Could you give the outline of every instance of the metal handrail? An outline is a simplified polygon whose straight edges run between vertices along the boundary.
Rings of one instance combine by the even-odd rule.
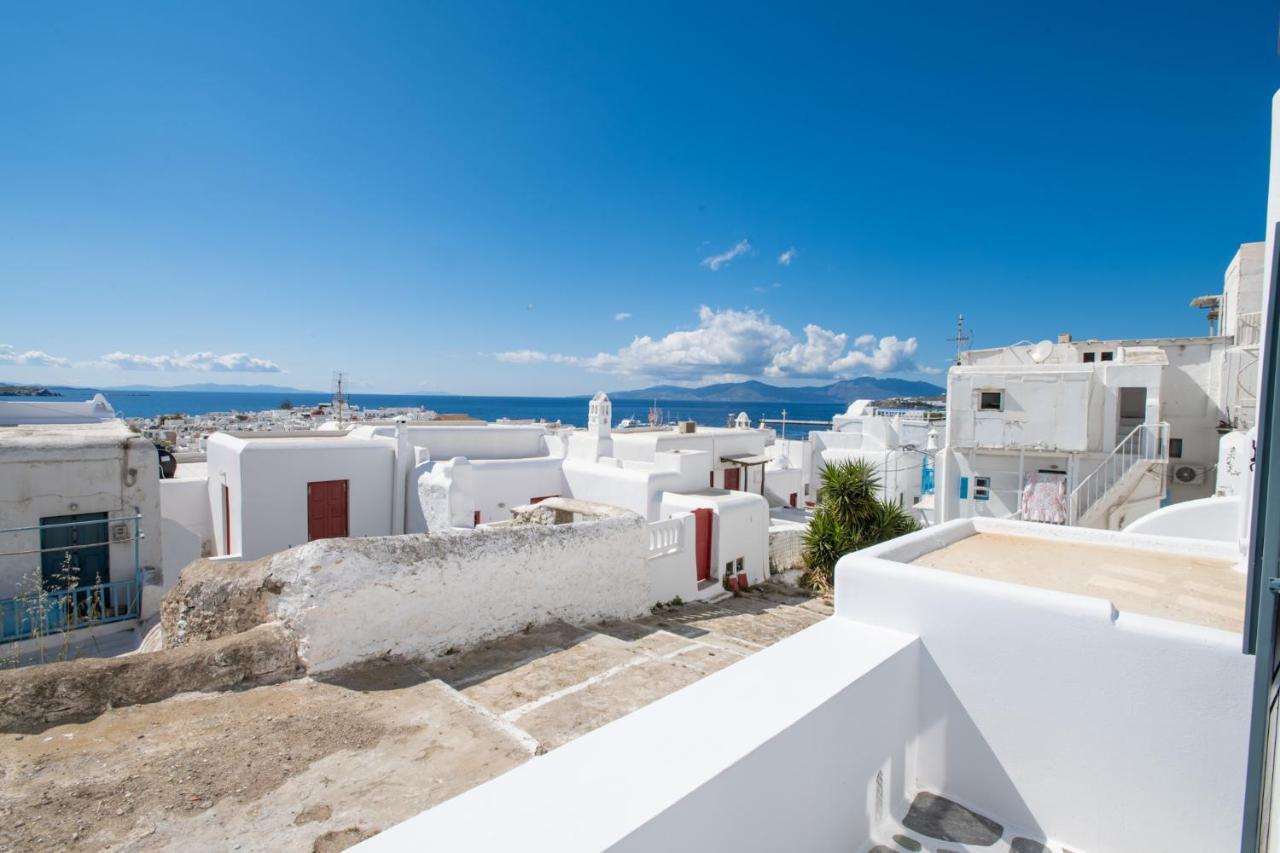
[[[140,529],[142,514],[135,511],[134,515],[2,529],[0,534],[35,532],[42,530],[130,522],[133,529],[131,538],[119,541],[59,546],[5,553],[0,556],[13,556],[51,552],[57,553],[115,544],[132,544],[134,571],[132,577],[121,580],[109,580],[87,585],[53,586],[0,601],[0,641],[10,642],[114,622],[139,618],[143,583],[139,544],[144,537]],[[42,577],[37,583],[45,584]]]
[[[1168,462],[1169,425],[1166,421],[1153,424],[1139,424],[1109,453],[1093,471],[1078,483],[1069,496],[1070,523],[1075,524],[1100,500],[1139,462]]]

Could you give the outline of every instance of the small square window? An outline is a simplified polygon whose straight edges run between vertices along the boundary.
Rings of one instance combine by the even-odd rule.
[[[1096,353],[1092,352],[1086,352],[1082,354],[1082,361],[1085,363],[1092,363],[1096,361]]]
[[[991,482],[989,477],[974,477],[974,499],[986,501],[990,499],[990,488]]]
[[[1169,448],[1168,450],[1170,458],[1181,458],[1183,451],[1183,439],[1179,438],[1169,438]]]
[[[1107,362],[1114,361],[1114,352],[1110,351],[1105,351],[1100,353],[1100,361]]]
[[[1003,392],[997,391],[984,391],[980,393],[980,401],[979,409],[983,411],[1003,411]]]

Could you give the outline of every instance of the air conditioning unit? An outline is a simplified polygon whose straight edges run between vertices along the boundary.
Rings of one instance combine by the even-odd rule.
[[[113,543],[119,543],[131,541],[131,529],[128,523],[118,522],[120,523],[113,523],[109,525],[109,540]]]
[[[1207,474],[1206,466],[1186,463],[1174,463],[1171,467],[1171,479],[1178,484],[1195,485],[1203,483]]]

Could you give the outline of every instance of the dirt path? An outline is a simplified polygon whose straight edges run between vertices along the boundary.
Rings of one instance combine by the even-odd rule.
[[[0,735],[0,850],[64,849],[156,850],[160,849],[339,850],[717,670],[823,618],[831,608],[821,601],[770,595],[746,595],[714,605],[691,605],[644,620],[585,628],[556,623],[427,665],[400,664],[369,668],[329,683],[308,679],[232,693],[187,694],[155,704],[112,710],[87,723],[55,726],[39,734]]]

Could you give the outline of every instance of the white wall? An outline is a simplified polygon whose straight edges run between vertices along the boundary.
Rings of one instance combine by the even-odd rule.
[[[1125,532],[1236,543],[1242,499],[1239,495],[1227,496],[1216,496],[1169,505],[1141,517],[1124,528]]]
[[[520,425],[480,424],[468,426],[416,426],[411,424],[406,427],[408,439],[412,446],[426,448],[431,460],[441,460],[461,456],[473,459],[508,459],[544,456],[549,454],[547,441],[548,429],[541,425]]]
[[[1097,448],[1090,446],[1090,402],[1094,371],[1087,365],[1035,365],[1018,367],[952,367],[948,374],[947,443],[948,447],[1037,447],[1066,451],[1083,451]],[[978,408],[982,391],[1001,391],[1004,395],[1004,411],[983,411]]]
[[[803,507],[805,500],[802,481],[802,470],[798,467],[792,468],[766,468],[764,479],[764,495],[770,506],[790,506],[790,495],[796,494],[796,507]]]
[[[216,547],[211,507],[209,501],[208,477],[184,479],[166,479],[159,482],[160,504],[162,519],[162,555],[165,592],[176,581],[181,570],[193,560],[214,555]]]
[[[1068,847],[1098,852],[1125,850],[1198,851],[1234,849],[1239,842],[1253,658],[1241,655],[1239,635],[1127,613],[1114,617],[1110,602],[906,565],[914,558],[979,530],[1231,557],[1234,548],[1077,528],[1053,529],[1027,522],[955,521],[844,557],[837,566],[836,616],[919,636],[923,644],[921,727],[926,733],[915,774],[921,787],[942,791],[962,803]]]
[[[326,671],[382,657],[428,658],[520,631],[527,626],[561,619],[580,624],[639,617],[652,606],[646,562],[648,539],[644,519],[631,513],[595,521],[558,525],[520,524],[432,534],[316,541],[273,557],[269,574],[283,586],[275,602],[276,613],[299,636],[299,653],[310,671]]]
[[[480,511],[482,523],[511,519],[511,508],[529,503],[531,498],[566,495],[567,489],[562,467],[564,459],[552,457],[519,459],[471,459],[475,509]]]

